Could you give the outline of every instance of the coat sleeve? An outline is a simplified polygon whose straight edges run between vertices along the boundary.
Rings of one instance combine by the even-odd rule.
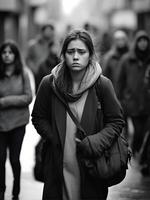
[[[89,153],[89,156],[94,154],[94,156],[97,156],[102,155],[103,151],[111,147],[111,146],[113,142],[122,132],[122,130],[124,126],[124,120],[122,108],[118,100],[111,82],[109,79],[103,76],[102,79],[101,84],[103,84],[101,88],[99,89],[103,88],[103,92],[99,91],[102,92],[102,107],[104,118],[104,125],[103,129],[99,132],[95,134],[87,136],[81,143],[82,148],[83,150],[84,146],[87,152],[87,156]],[[91,152],[91,148],[92,146],[92,150]]]
[[[52,134],[50,120],[51,122],[50,115],[50,110],[51,98],[50,87],[49,76],[47,76],[43,78],[39,86],[36,97],[32,112],[31,116],[33,117],[31,119],[34,126],[38,133],[38,134],[47,139],[51,141],[52,137]]]

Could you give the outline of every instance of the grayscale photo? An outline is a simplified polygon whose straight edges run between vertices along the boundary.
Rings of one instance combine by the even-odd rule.
[[[150,195],[150,0],[14,0],[0,0],[0,200],[139,200],[150,200]]]

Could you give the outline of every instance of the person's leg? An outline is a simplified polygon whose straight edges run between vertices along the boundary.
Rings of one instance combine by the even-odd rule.
[[[5,169],[6,171],[5,166],[7,154],[7,144],[8,136],[7,138],[8,133],[6,133],[0,132],[0,200],[4,200],[4,195],[6,187],[5,182],[5,172],[6,174]]]
[[[25,133],[25,126],[14,129],[11,133],[9,143],[9,149],[10,161],[12,168],[14,178],[13,187],[12,193],[13,197],[14,200],[17,199],[20,192],[20,178],[21,172],[20,155],[23,140]]]
[[[137,117],[132,117],[132,120],[134,128],[134,132],[132,144],[132,150],[134,155],[135,153],[140,151],[141,146],[143,142],[144,137],[147,129],[147,125],[148,117],[142,116],[144,117],[141,116]]]

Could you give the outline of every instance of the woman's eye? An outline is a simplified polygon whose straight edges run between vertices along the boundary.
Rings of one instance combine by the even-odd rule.
[[[87,52],[84,50],[79,50],[79,54],[83,54]]]
[[[72,50],[67,50],[68,55],[69,54],[73,54],[75,52]]]

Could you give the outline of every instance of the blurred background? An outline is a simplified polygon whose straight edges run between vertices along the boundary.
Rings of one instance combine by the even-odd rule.
[[[83,26],[83,24],[88,23],[92,24],[93,30],[98,33],[98,37],[102,37],[103,34],[109,32],[109,34],[115,30],[113,29],[121,28],[126,30],[131,36],[138,29],[144,29],[150,34],[150,0],[91,0],[77,0],[73,1],[69,0],[0,0],[0,43],[6,39],[11,38],[15,40],[19,43],[21,49],[25,53],[26,49],[27,41],[35,36],[42,24],[49,21],[53,21],[57,29],[58,36],[62,35],[66,31],[73,26]]]
[[[56,34],[55,38],[59,45],[66,33],[75,27],[84,27],[92,34],[95,45],[97,51],[101,50],[101,54],[103,54],[111,47],[112,39],[112,34],[115,30],[120,29],[124,30],[128,35],[131,42],[136,31],[140,29],[145,29],[150,36],[150,0],[0,0],[0,44],[7,39],[12,39],[16,41],[20,48],[23,56],[25,57],[26,55],[28,45],[28,41],[36,37],[39,32],[42,25],[49,22],[55,24]],[[39,139],[38,135],[30,122],[27,126],[26,133],[21,154],[21,159],[23,175],[22,186],[26,189],[22,191],[22,200],[28,199],[33,200],[41,199],[42,190],[43,184],[35,181],[32,172],[34,164],[34,149]],[[147,178],[145,183],[141,182],[141,175],[135,171],[130,170],[126,179],[122,186],[116,187],[116,189],[112,190],[108,199],[121,199],[119,191],[123,193],[123,198],[130,190],[130,197],[125,199],[132,199],[131,195],[138,195],[148,194],[149,187],[146,188],[146,193],[142,186],[143,184],[150,186],[150,180]],[[7,180],[8,184],[11,184],[9,180],[12,176],[9,163],[7,161],[7,165],[9,173],[7,175]],[[9,200],[10,195],[11,185],[8,188],[7,196]],[[130,128],[130,133],[133,134],[133,128],[131,123]],[[102,45],[105,39],[105,49]],[[31,103],[31,109],[32,111],[33,102]],[[131,182],[127,186],[126,182]],[[139,184],[137,187],[135,183]],[[126,188],[123,186],[126,184]]]

